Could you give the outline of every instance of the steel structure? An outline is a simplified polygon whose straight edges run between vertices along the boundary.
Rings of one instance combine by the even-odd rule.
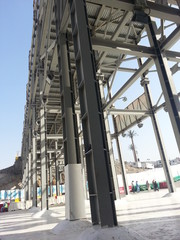
[[[51,185],[53,170],[56,177],[58,187],[60,172],[65,171],[66,175],[66,215],[69,220],[78,219],[84,217],[83,204],[84,200],[82,174],[81,169],[86,168],[89,194],[91,209],[92,223],[111,227],[117,225],[116,214],[114,202],[115,198],[119,198],[119,193],[114,165],[113,148],[111,144],[111,137],[116,139],[118,154],[121,165],[125,193],[128,194],[126,174],[118,136],[147,117],[151,118],[168,186],[170,192],[174,192],[175,188],[172,179],[168,161],[156,116],[156,112],[166,105],[178,147],[180,150],[180,107],[178,95],[174,86],[172,77],[179,69],[179,52],[171,49],[180,38],[180,0],[153,0],[149,1],[143,0],[33,0],[33,24],[31,48],[29,54],[29,77],[27,85],[27,91],[24,120],[24,125],[22,142],[23,176],[26,200],[33,199],[33,206],[37,205],[36,189],[37,185],[37,176],[41,177],[41,209],[48,209],[48,179]],[[157,72],[165,101],[162,105],[154,105],[150,94],[148,74],[151,70],[153,65]],[[139,79],[144,89],[144,94],[134,101],[125,109],[115,107],[118,100]],[[123,73],[128,72],[131,76],[122,84],[119,79],[119,86],[115,85],[116,91],[112,91],[116,77],[120,72],[123,79]],[[114,132],[110,132],[108,120],[111,115]]]

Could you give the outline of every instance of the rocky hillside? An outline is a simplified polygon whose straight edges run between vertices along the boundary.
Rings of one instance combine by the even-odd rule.
[[[14,165],[8,168],[0,170],[0,190],[9,190],[13,188],[15,188],[20,189],[22,185],[22,162],[20,157],[15,161]]]

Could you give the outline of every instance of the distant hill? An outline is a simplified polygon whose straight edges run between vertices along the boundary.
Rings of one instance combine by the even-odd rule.
[[[0,170],[0,190],[9,190],[13,188],[20,189],[21,189],[22,185],[22,162],[21,157],[18,157],[15,161],[14,165],[10,167]],[[146,171],[143,169],[135,168],[125,163],[126,172],[129,173],[135,173],[143,171]],[[116,172],[117,174],[121,174],[121,172],[120,163],[117,161],[115,161],[115,166]]]
[[[9,190],[13,188],[15,188],[20,189],[22,185],[22,162],[21,157],[18,157],[15,162],[13,166],[0,170],[0,190]]]

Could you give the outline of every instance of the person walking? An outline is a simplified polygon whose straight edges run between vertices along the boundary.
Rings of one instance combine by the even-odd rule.
[[[140,192],[140,187],[138,183],[138,181],[136,181],[136,191],[139,192]]]
[[[150,189],[150,185],[147,179],[146,183],[146,187],[149,192]]]
[[[159,191],[158,185],[156,181],[154,183],[154,191]]]
[[[153,178],[152,185],[152,186],[155,192],[155,187],[154,186],[155,180]]]
[[[135,189],[134,182],[134,181],[131,182],[131,186],[132,190],[130,190],[134,193],[135,193]]]

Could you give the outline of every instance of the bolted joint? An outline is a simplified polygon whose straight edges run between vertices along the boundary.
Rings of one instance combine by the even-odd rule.
[[[143,78],[140,83],[141,83],[141,86],[145,87],[144,86],[149,84],[149,82],[150,82],[148,78]]]

